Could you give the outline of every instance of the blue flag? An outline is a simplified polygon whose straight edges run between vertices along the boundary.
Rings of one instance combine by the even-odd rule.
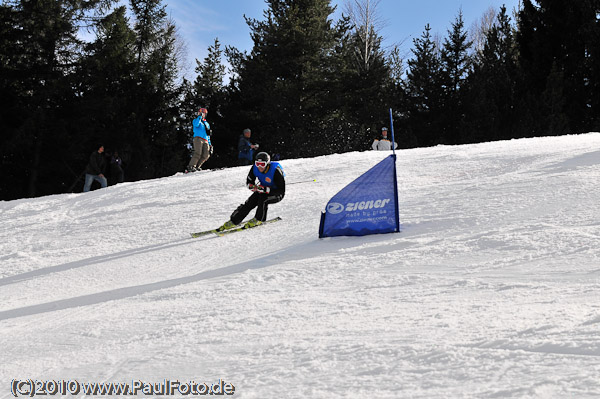
[[[319,238],[338,236],[359,236],[382,233],[399,232],[399,221],[398,200],[395,155],[390,155],[351,183],[329,200],[325,212],[322,212],[319,233]]]

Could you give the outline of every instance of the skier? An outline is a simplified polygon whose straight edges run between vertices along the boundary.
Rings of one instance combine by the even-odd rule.
[[[194,172],[200,170],[203,163],[209,158],[213,151],[213,150],[210,138],[210,124],[206,121],[207,109],[201,107],[198,111],[198,116],[193,121],[193,147],[194,151],[186,170],[186,172]]]
[[[254,218],[245,223],[244,228],[251,228],[259,225],[266,220],[267,216],[268,205],[282,201],[285,194],[285,175],[281,166],[278,162],[271,162],[269,154],[265,152],[261,152],[257,154],[255,161],[248,174],[246,182],[247,187],[254,193],[249,198],[234,211],[227,222],[216,231],[221,231],[234,228],[241,223],[253,208],[257,208]]]

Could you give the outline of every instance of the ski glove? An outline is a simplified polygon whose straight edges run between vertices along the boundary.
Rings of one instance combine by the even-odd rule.
[[[260,192],[258,193],[262,193],[266,194],[270,193],[270,187],[265,187],[261,185],[258,185],[256,191]]]
[[[252,191],[254,192],[265,193],[267,194],[270,193],[270,187],[265,187],[261,185],[248,184],[248,188]]]

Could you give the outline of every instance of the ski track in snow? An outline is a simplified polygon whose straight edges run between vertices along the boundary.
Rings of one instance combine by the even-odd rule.
[[[583,398],[600,396],[600,187],[600,132],[583,135],[527,139],[459,146],[445,146],[397,151],[401,230],[399,234],[317,239],[319,218],[329,198],[388,154],[369,151],[283,161],[288,183],[317,179],[313,182],[289,185],[283,202],[270,206],[269,216],[282,216],[283,222],[223,237],[189,238],[189,233],[217,227],[250,195],[244,187],[247,166],[123,184],[91,192],[0,202],[0,341],[3,347],[0,365],[0,398],[9,397],[12,378],[67,379],[91,382],[162,381],[166,378],[213,382],[221,378],[236,386],[235,398],[430,398],[434,397],[489,398]]]

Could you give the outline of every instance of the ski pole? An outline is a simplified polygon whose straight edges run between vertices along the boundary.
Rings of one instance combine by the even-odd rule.
[[[314,180],[300,181],[288,183],[287,184],[287,185],[298,184],[307,183],[316,182],[316,179],[312,179]]]

